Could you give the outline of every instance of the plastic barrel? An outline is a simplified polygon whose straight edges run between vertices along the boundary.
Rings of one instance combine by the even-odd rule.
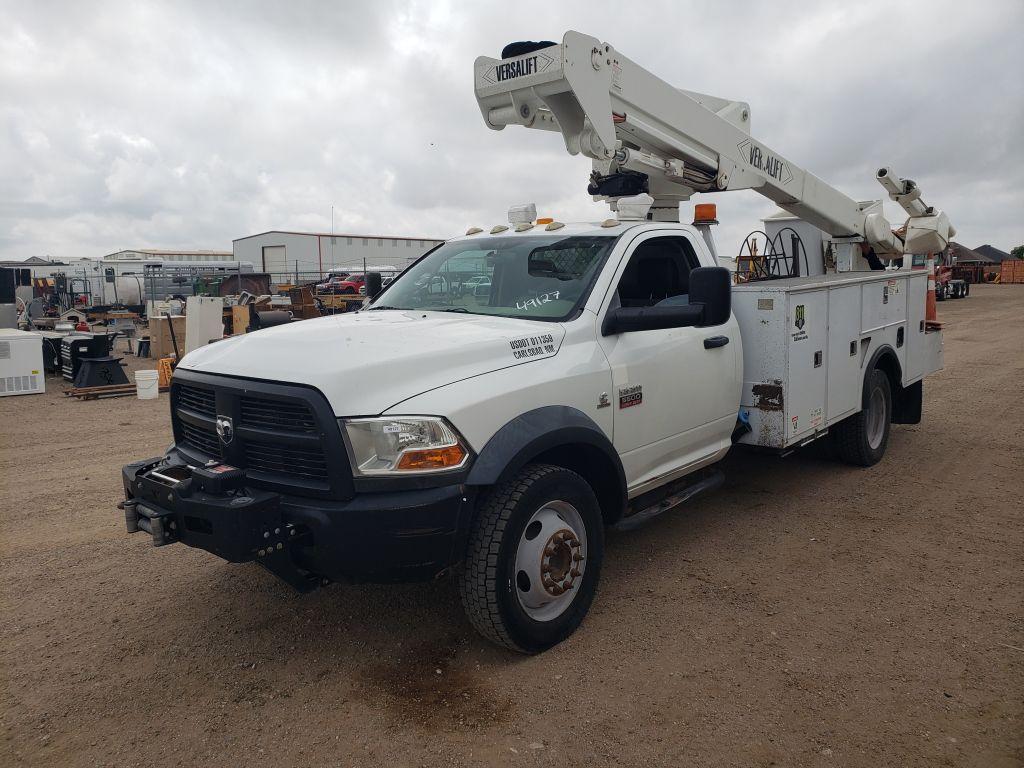
[[[135,379],[138,399],[156,399],[159,394],[159,374],[157,370],[140,370],[135,372]]]

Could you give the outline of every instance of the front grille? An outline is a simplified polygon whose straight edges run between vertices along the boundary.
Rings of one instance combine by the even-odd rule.
[[[240,401],[240,416],[242,425],[263,428],[281,428],[291,431],[316,434],[318,429],[314,415],[304,403],[275,401],[262,398],[243,396]]]
[[[247,442],[245,448],[245,461],[246,467],[253,470],[294,475],[320,481],[326,481],[328,476],[327,464],[321,451],[301,448],[260,443]]]
[[[334,413],[321,393],[307,387],[274,384],[199,373],[178,368],[174,375],[171,390],[172,419],[177,447],[199,463],[214,459],[244,469],[253,485],[290,494],[334,498],[350,498],[353,492],[353,484],[347,456]],[[218,418],[231,419],[231,439],[227,442],[217,435]]]
[[[216,417],[216,407],[215,396],[214,391],[181,385],[178,389],[177,394],[178,405],[189,408],[204,415],[212,417]]]
[[[215,429],[209,430],[197,425],[185,422],[181,424],[182,436],[185,441],[204,453],[215,458],[222,458],[222,452],[220,442],[217,436]]]

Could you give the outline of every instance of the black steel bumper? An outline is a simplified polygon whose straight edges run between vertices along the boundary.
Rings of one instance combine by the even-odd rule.
[[[126,500],[123,504],[128,532],[148,531],[156,547],[178,542],[210,552],[230,562],[257,562],[302,592],[326,580],[413,581],[433,578],[457,561],[464,544],[472,499],[462,484],[419,490],[357,494],[351,500],[339,501],[290,496],[248,486],[243,470],[190,466],[173,448],[166,456],[128,464],[122,470]]]

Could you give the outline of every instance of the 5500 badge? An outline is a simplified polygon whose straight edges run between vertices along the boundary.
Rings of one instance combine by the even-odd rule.
[[[642,385],[639,384],[626,387],[622,387],[618,389],[619,404],[619,408],[623,409],[640,405],[642,404],[643,398]]]

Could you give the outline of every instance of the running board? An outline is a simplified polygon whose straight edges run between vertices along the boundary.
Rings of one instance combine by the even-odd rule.
[[[725,474],[719,470],[714,470],[708,476],[676,493],[669,496],[653,505],[639,511],[624,518],[610,527],[619,531],[627,531],[636,529],[664,513],[674,509],[695,496],[703,492],[717,489],[724,483]]]

